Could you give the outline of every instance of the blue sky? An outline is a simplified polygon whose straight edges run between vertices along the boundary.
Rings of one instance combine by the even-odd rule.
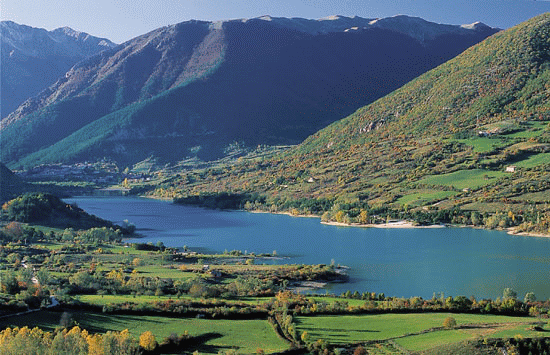
[[[218,20],[256,17],[264,15],[287,17],[319,18],[337,14],[348,16],[356,15],[369,18],[386,17],[401,14],[421,17],[427,20],[440,23],[459,24],[480,21],[494,27],[509,28],[538,14],[550,11],[550,1],[532,0],[394,0],[389,1],[377,0],[166,0],[1,0],[0,11],[2,20],[11,20],[21,24],[50,29],[66,26],[98,36],[105,37],[119,43],[159,27],[192,19],[209,20]]]

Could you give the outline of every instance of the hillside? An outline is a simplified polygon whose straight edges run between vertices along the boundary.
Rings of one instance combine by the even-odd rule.
[[[24,182],[2,163],[0,163],[0,203],[7,200],[15,197],[22,192],[23,192],[26,185]]]
[[[211,23],[198,21],[190,21],[158,29],[77,64],[52,87],[26,102],[1,122],[0,131],[3,140],[2,159],[12,168],[55,162],[66,162],[108,157],[126,167],[153,156],[161,162],[174,162],[190,157],[208,160],[223,156],[234,146],[254,147],[260,144],[296,144],[326,125],[379,98],[497,31],[486,26],[477,25],[465,27],[433,24],[423,20],[400,16],[388,21],[340,17],[318,20],[262,18]]]
[[[78,61],[96,54],[103,50],[112,48],[116,45],[107,39],[95,37],[83,32],[79,32],[67,27],[56,29],[52,31],[18,24],[11,21],[0,21],[1,67],[0,94],[0,118],[6,117],[27,99],[34,96],[56,82],[58,78],[64,75]]]
[[[311,136],[298,147],[268,160],[254,160],[235,166],[193,172],[171,181],[157,190],[157,194],[185,196],[208,192],[230,191],[234,194],[246,193],[250,203],[246,207],[273,210],[292,210],[296,213],[326,213],[323,218],[340,222],[379,222],[388,218],[410,218],[422,223],[449,222],[463,224],[483,225],[489,228],[519,226],[518,231],[550,233],[549,191],[550,187],[550,129],[549,125],[550,31],[550,14],[544,14],[489,38],[453,59],[410,82],[401,88]]]
[[[75,205],[70,205],[64,202],[58,197],[49,193],[26,193],[4,203],[1,210],[0,216],[3,221],[12,221],[28,223],[59,228],[71,228],[79,230],[84,229],[106,227],[120,230],[123,233],[133,233],[133,227],[125,228],[115,225],[111,222],[90,214]]]

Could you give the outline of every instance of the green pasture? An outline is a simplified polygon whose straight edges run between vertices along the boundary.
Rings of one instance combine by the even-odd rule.
[[[296,319],[298,330],[302,332],[307,331],[311,339],[323,339],[330,343],[335,344],[355,343],[364,341],[392,339],[397,338],[396,342],[407,348],[416,349],[415,345],[425,350],[430,347],[422,345],[424,341],[431,342],[436,346],[441,343],[449,343],[471,338],[482,329],[474,327],[465,331],[459,329],[455,330],[442,330],[422,335],[410,335],[404,338],[400,338],[405,335],[437,327],[442,327],[445,318],[452,317],[457,321],[457,325],[502,324],[511,324],[519,330],[528,328],[528,324],[537,321],[533,318],[500,316],[490,315],[456,314],[444,313],[415,313],[413,314],[391,314],[348,316],[332,316],[300,317]],[[512,333],[517,330],[510,329]]]
[[[454,197],[457,193],[456,191],[448,191],[428,190],[424,190],[420,191],[416,190],[411,190],[412,193],[403,196],[397,199],[396,203],[403,205],[411,205],[415,206],[422,205],[429,202],[433,201],[438,200]]]
[[[522,194],[523,195],[513,197],[512,200],[517,201],[522,201],[528,203],[537,202],[541,202],[546,203],[550,202],[550,194],[548,190],[544,190],[544,191],[535,192]]]
[[[546,122],[531,122],[528,129],[508,134],[506,134],[506,137],[515,138],[524,138],[528,139],[533,137],[537,137],[544,133],[545,132],[544,128],[547,127],[548,123]]]
[[[473,151],[476,153],[486,153],[491,152],[496,149],[503,146],[503,140],[498,138],[480,137],[475,138],[465,139],[459,139],[456,141],[473,147]]]
[[[451,186],[458,189],[462,189],[466,188],[475,189],[495,182],[495,180],[505,175],[505,172],[479,169],[474,169],[470,170],[462,170],[451,173],[438,175],[430,175],[419,181],[417,183],[432,185]]]
[[[517,167],[524,168],[532,168],[541,165],[550,164],[550,153],[538,153],[540,154],[535,154],[528,157],[528,158],[518,162],[514,163]]]
[[[438,347],[449,344],[456,343],[468,340],[474,340],[481,337],[492,338],[512,338],[518,335],[525,337],[541,337],[546,335],[546,332],[540,332],[529,330],[530,325],[522,323],[515,323],[504,323],[496,324],[490,327],[485,328],[481,327],[474,327],[467,329],[461,329],[445,330],[423,334],[409,336],[393,340],[399,345],[411,351],[419,351]]]
[[[175,318],[155,316],[133,315],[119,315],[85,312],[69,312],[73,325],[77,323],[80,327],[92,332],[120,331],[128,328],[133,337],[138,338],[140,334],[148,330],[152,332],[159,341],[173,333],[182,334],[187,330],[191,336],[201,336],[204,340],[194,349],[190,349],[190,353],[197,349],[200,353],[216,353],[235,348],[239,354],[254,354],[259,347],[267,353],[279,352],[288,348],[288,344],[278,337],[266,320],[212,320],[192,318]],[[39,312],[0,320],[0,328],[20,326],[38,327],[48,331],[53,331],[60,323],[62,312],[41,311]]]
[[[143,266],[135,267],[138,273],[138,276],[153,277],[157,276],[162,278],[183,279],[187,279],[195,277],[197,274],[190,272],[186,271],[182,271],[177,268],[173,267],[168,267],[160,265],[147,265]]]

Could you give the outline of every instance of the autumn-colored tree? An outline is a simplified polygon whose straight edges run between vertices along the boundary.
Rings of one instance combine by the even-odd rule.
[[[21,223],[14,221],[13,221],[9,223],[4,227],[4,231],[11,237],[15,239],[18,239],[22,237],[23,233],[23,229]]]
[[[134,258],[132,262],[132,263],[134,267],[143,266],[144,263],[142,259],[140,258]]]
[[[362,346],[357,346],[359,347],[356,347],[353,354],[356,355],[366,355],[367,353],[366,349]]]
[[[369,221],[369,215],[367,211],[362,209],[358,217],[358,222],[362,224],[367,224]]]
[[[148,351],[154,350],[156,348],[157,344],[155,337],[151,331],[146,331],[140,335],[139,341],[139,345],[144,349]]]

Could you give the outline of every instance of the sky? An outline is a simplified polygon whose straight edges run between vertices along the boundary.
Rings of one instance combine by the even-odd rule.
[[[506,29],[541,13],[550,12],[550,1],[546,0],[304,0],[0,0],[0,19],[50,30],[66,26],[120,43],[160,27],[193,19],[215,21],[239,18],[250,18],[268,15],[279,17],[299,17],[316,19],[332,15],[357,16],[368,18],[390,17],[399,14],[421,17],[432,22],[451,24],[464,24],[480,21],[490,26]]]

